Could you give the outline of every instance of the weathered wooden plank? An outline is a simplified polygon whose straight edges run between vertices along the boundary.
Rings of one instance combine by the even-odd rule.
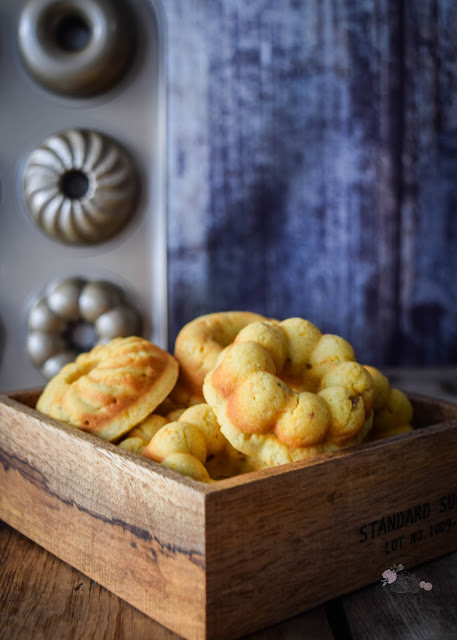
[[[457,269],[457,218],[455,214],[457,199],[456,173],[457,169],[457,45],[457,5],[445,0],[423,0],[416,3],[405,3],[405,82],[404,95],[405,127],[403,145],[402,254],[401,327],[404,339],[399,345],[402,361],[410,363],[455,363],[457,356],[457,283],[455,276]]]
[[[191,639],[202,638],[205,633],[205,570],[204,507],[202,495],[186,482],[176,484],[161,467],[154,469],[152,464],[138,456],[130,455],[72,428],[47,419],[36,412],[3,396],[0,408],[0,518],[40,545],[162,624]]]
[[[165,626],[191,640],[232,638],[275,624],[376,580],[374,571],[401,550],[417,564],[456,549],[457,506],[454,489],[457,479],[457,405],[413,396],[416,429],[411,433],[301,462],[263,470],[209,484],[199,483],[40,414],[33,407],[35,391],[12,398],[3,395],[0,402],[0,517],[23,534]]]
[[[170,119],[169,133],[170,305],[170,347],[180,326],[198,314],[222,309],[247,308],[275,317],[306,316],[325,330],[342,334],[354,344],[358,359],[375,364],[438,364],[454,362],[457,355],[457,289],[453,275],[457,269],[455,203],[457,68],[456,6],[449,0],[402,3],[391,0],[350,2],[344,0],[276,2],[269,0],[192,2],[170,1],[167,5],[169,35]]]
[[[177,640],[181,637],[162,626],[110,592],[29,540],[0,521],[0,637],[10,640],[46,640],[50,638],[68,639],[83,638],[118,640],[151,640]],[[305,637],[315,637],[321,640],[333,640],[333,635],[328,624],[324,608],[319,608],[249,636],[249,640],[275,640],[279,637],[289,640]]]
[[[10,640],[45,640],[49,638],[58,638],[62,640],[73,638],[86,638],[118,640],[133,638],[140,640],[178,640],[179,636],[166,629],[130,605],[12,529],[0,521],[0,637]]]
[[[457,597],[455,579],[457,572],[457,554],[455,553],[410,570],[406,565],[404,571],[398,573],[396,582],[382,587],[381,580],[372,586],[343,598],[340,604],[340,611],[344,616],[347,626],[350,630],[352,640],[384,640],[391,637],[406,640],[454,640],[457,633]],[[419,587],[421,581],[430,582],[433,586],[429,592]]]
[[[170,172],[176,177],[169,197],[171,305],[172,337],[181,323],[198,314],[219,309],[248,308],[278,317],[293,315],[307,316],[325,330],[339,332],[353,342],[362,359],[379,362],[389,349],[395,327],[397,213],[397,177],[393,144],[399,125],[398,95],[400,78],[396,64],[400,36],[397,3],[365,1],[354,4],[340,1],[275,3],[268,0],[248,3],[236,2],[173,3],[169,10],[170,60]]]
[[[403,562],[412,567],[456,548],[457,506],[453,492],[456,480],[454,462],[456,439],[453,433],[445,443],[415,440],[390,442],[384,451],[364,449],[334,456],[329,464],[296,465],[294,475],[281,473],[280,467],[255,482],[255,490],[241,479],[224,483],[224,490],[209,492],[207,498],[207,569],[208,631],[219,637],[229,637],[235,629],[248,632],[254,622],[248,618],[241,620],[236,602],[242,601],[247,610],[256,612],[257,623],[271,624],[277,620],[278,611],[289,617],[300,610],[321,604],[334,595],[346,594],[374,581],[402,554]],[[457,407],[438,403],[433,406],[418,398],[415,408],[419,423],[429,424],[454,416]],[[449,494],[449,513],[442,514],[443,501]],[[443,482],[440,487],[432,486],[439,476]]]

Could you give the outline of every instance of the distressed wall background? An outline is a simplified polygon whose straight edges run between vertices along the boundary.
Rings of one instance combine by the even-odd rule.
[[[183,324],[199,314],[228,309],[249,309],[279,318],[297,315],[310,319],[324,331],[341,334],[353,343],[359,360],[377,365],[457,363],[457,3],[453,0],[185,0],[164,0],[168,45],[169,102],[168,181],[170,316],[170,345]]]

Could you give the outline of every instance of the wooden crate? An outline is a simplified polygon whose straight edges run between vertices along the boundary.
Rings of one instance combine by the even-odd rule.
[[[0,517],[25,535],[173,631],[189,639],[237,637],[286,618],[380,579],[382,571],[401,561],[408,568],[457,549],[457,405],[412,395],[417,429],[411,433],[321,457],[310,463],[296,463],[204,485],[39,414],[33,407],[38,393],[27,392],[0,396]]]

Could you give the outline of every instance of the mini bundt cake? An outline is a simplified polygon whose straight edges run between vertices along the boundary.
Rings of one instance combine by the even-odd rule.
[[[126,338],[116,338],[105,345],[98,345],[88,352],[78,356],[75,361],[64,366],[56,376],[49,381],[38,400],[36,407],[42,413],[109,441],[115,441],[142,421],[169,395],[175,384],[178,376],[178,364],[170,354],[143,338],[133,336]]]
[[[373,381],[367,370],[355,360],[353,348],[347,341],[336,335],[324,334],[308,320],[291,318],[283,321],[264,320],[251,323],[238,333],[233,343],[222,351],[213,370],[208,373],[204,381],[203,390],[206,401],[214,411],[222,431],[233,447],[251,457],[259,464],[273,466],[310,457],[359,443],[365,438],[372,425],[373,415]]]
[[[241,329],[251,322],[263,319],[263,316],[248,311],[229,311],[209,314],[198,317],[185,325],[179,332],[175,342],[174,356],[178,362],[180,367],[179,379],[172,396],[176,402],[187,406],[204,402],[202,390],[203,381],[207,373],[214,367],[216,360],[222,349],[231,343]]]
[[[187,456],[181,459],[174,457],[173,468],[184,474],[203,481],[236,475],[259,468],[244,455],[233,448],[221,432],[220,427],[212,410],[207,404],[202,403],[190,407],[182,413],[177,421],[170,422],[159,428],[150,441],[142,450],[142,455],[161,464],[169,463],[171,455],[181,454]],[[191,466],[189,461],[190,457],[194,459]],[[180,460],[185,465],[180,469]]]
[[[380,371],[372,366],[365,366],[372,378],[374,385],[374,406],[373,427],[369,435],[369,440],[376,440],[406,433],[413,430],[412,424],[413,414],[413,409],[411,403],[405,393],[397,389],[391,387],[388,378]]]

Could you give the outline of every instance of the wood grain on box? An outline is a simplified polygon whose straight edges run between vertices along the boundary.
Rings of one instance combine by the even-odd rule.
[[[34,395],[20,394],[15,397],[3,396],[0,405],[1,485],[0,518],[140,610],[188,639],[236,637],[279,621],[379,579],[380,572],[398,560],[399,552],[418,564],[457,548],[457,510],[451,501],[457,490],[457,405],[418,398],[414,400],[418,429],[413,433],[323,457],[311,463],[296,463],[206,485],[196,482],[45,417],[33,410]]]
[[[7,399],[1,408],[2,433],[1,448],[2,473],[0,507],[1,518],[42,546],[148,614],[180,632],[184,625],[194,635],[204,626],[205,568],[204,496],[184,483],[175,483],[146,461],[132,455],[120,456],[117,449],[76,430],[43,417],[27,406],[18,411],[16,402]]]

